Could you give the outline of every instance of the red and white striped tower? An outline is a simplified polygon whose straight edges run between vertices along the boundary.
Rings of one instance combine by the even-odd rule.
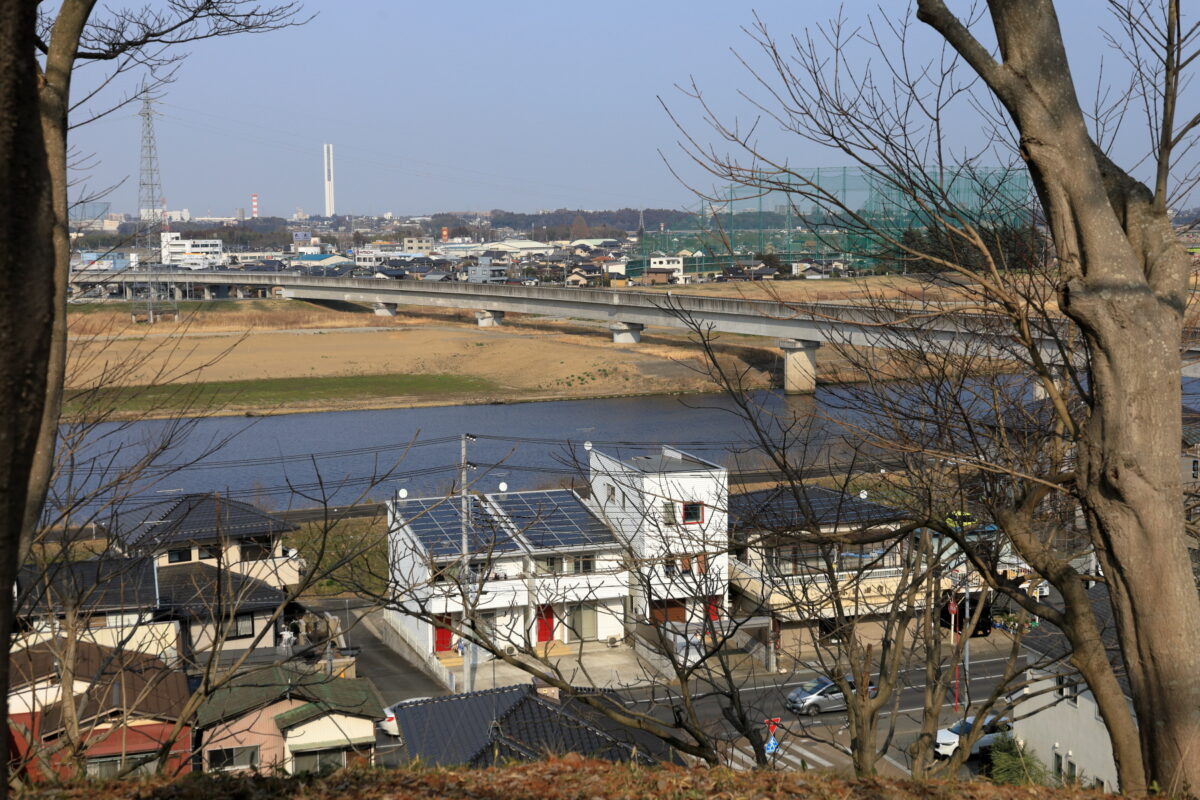
[[[258,197],[259,197],[257,193],[251,193],[251,218],[254,219],[258,218],[259,214],[258,203]]]

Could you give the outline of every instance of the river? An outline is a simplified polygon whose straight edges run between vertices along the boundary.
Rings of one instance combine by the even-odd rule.
[[[462,434],[473,434],[477,438],[468,442],[469,480],[480,491],[496,491],[502,481],[514,490],[556,486],[580,475],[579,462],[586,461],[585,441],[605,452],[627,455],[667,443],[733,469],[760,469],[766,462],[751,450],[751,429],[724,395],[633,397],[530,403],[289,414],[257,418],[221,417],[197,420],[180,446],[120,490],[134,498],[161,498],[180,493],[216,491],[278,509],[385,499],[403,487],[413,497],[444,493],[457,477]],[[166,421],[148,421],[104,428],[110,451],[114,441],[122,443],[116,463],[131,464],[173,424]],[[786,397],[774,391],[753,394],[769,427],[825,407],[833,390],[820,389],[814,396]],[[825,446],[822,457],[848,453],[838,442],[835,426],[815,424],[807,439],[812,453]]]

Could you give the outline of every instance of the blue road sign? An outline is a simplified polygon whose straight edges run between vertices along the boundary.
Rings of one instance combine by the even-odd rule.
[[[772,755],[778,748],[779,744],[775,737],[771,736],[766,743],[764,748],[766,756]]]

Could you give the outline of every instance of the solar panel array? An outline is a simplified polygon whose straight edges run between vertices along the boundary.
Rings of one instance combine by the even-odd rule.
[[[499,507],[533,549],[571,548],[614,544],[616,540],[609,528],[592,514],[571,490],[552,490],[489,496],[489,500]]]
[[[857,496],[814,486],[801,486],[795,492],[785,488],[735,495],[730,498],[730,518],[737,528],[779,529],[810,525],[827,526],[864,526],[889,522],[897,519],[902,515],[896,509],[861,499]]]
[[[396,511],[432,557],[442,558],[462,553],[462,517],[458,498],[443,498],[402,500],[396,504]],[[468,545],[473,555],[496,553],[517,550],[519,544],[506,529],[490,517],[482,507],[478,498],[472,497],[470,501],[471,523],[468,528]]]

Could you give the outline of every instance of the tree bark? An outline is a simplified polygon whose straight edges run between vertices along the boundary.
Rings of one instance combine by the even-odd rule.
[[[11,635],[14,611],[14,584],[31,501],[37,500],[30,482],[41,430],[53,318],[54,254],[50,242],[51,199],[50,178],[37,108],[38,77],[35,59],[37,1],[24,0],[0,4],[0,245],[0,371],[0,635],[6,643]],[[10,663],[7,646],[0,648],[0,688],[7,687]],[[0,743],[8,741],[7,709],[0,703]],[[8,782],[0,780],[0,797],[6,792]]]
[[[1178,456],[1181,439],[1181,342],[1188,273],[1187,256],[1173,234],[1163,201],[1108,160],[1092,141],[1075,91],[1057,18],[1051,0],[991,0],[989,6],[1002,60],[996,61],[939,0],[920,0],[919,17],[937,29],[983,79],[1011,114],[1055,244],[1061,273],[1060,308],[1081,328],[1091,361],[1089,414],[1081,433],[1077,485],[1092,540],[1105,571],[1137,717],[1147,780],[1168,794],[1198,791],[1200,780],[1200,601],[1187,552]],[[1123,792],[1143,792],[1152,787],[1136,781],[1121,760]]]

